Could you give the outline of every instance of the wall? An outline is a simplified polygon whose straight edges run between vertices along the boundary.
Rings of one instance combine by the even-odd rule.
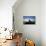
[[[46,0],[42,0],[41,3],[42,4],[41,7],[41,36],[42,42],[42,46],[46,46]]]
[[[3,26],[4,27],[4,26],[9,28],[9,27],[12,28],[12,7],[16,1],[16,0],[0,0],[0,26]],[[46,36],[45,35],[46,35],[46,0],[41,0],[42,2],[41,3],[42,4],[42,8],[41,9],[42,9],[42,13],[41,14],[43,15],[41,16],[41,26],[42,28],[41,28],[41,40],[42,40],[42,46],[46,46]],[[20,32],[25,32],[24,34],[25,34],[25,36],[28,36],[26,34],[28,32],[29,35],[30,32],[29,31],[25,32],[26,30],[23,30],[23,29],[20,30],[20,29],[18,31],[20,31]],[[23,28],[26,27],[26,25],[23,26],[21,26],[18,24],[20,27],[23,27]],[[34,31],[31,31],[31,34],[34,33]],[[22,23],[23,21],[21,21],[21,25],[22,25]],[[17,6],[14,7],[15,9]],[[26,6],[25,7],[28,8]],[[18,21],[20,23],[20,21]],[[28,25],[27,26],[29,28]],[[38,33],[39,31],[37,31]],[[23,17],[20,17],[23,18]],[[28,29],[28,30],[30,30]],[[32,36],[31,37],[32,38]],[[18,29],[18,28],[17,29]],[[22,31],[21,30],[22,30]],[[35,31],[36,32],[36,31]],[[37,36],[38,37],[38,36]]]
[[[6,27],[10,29],[12,29],[12,8],[13,4],[17,1],[15,0],[0,0],[0,27]]]
[[[23,37],[26,38],[34,40],[36,44],[36,46],[41,46],[41,22],[40,24],[41,20],[41,0],[24,0],[20,3],[14,3],[17,4],[13,6],[13,11],[14,17],[15,23],[14,21],[15,26],[15,30],[18,30],[18,32],[22,32],[23,33]],[[23,16],[36,16],[36,24],[34,25],[24,25],[23,22]],[[20,1],[21,1],[22,0],[20,0]],[[16,5],[17,5],[17,6],[16,7]]]

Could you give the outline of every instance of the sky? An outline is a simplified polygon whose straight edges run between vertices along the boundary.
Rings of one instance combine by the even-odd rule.
[[[28,18],[31,19],[35,19],[35,16],[23,16],[24,19]]]
[[[31,21],[35,21],[35,16],[23,16],[24,21],[27,21],[28,22],[30,18]]]

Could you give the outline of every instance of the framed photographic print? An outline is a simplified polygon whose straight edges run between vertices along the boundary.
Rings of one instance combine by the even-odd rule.
[[[34,16],[23,16],[23,24],[35,24],[36,22],[36,17]]]

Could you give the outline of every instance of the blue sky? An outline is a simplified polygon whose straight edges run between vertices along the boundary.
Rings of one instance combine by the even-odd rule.
[[[23,16],[24,19],[35,19],[35,16]]]
[[[24,21],[27,21],[28,22],[30,18],[31,21],[35,21],[35,16],[23,16]]]

